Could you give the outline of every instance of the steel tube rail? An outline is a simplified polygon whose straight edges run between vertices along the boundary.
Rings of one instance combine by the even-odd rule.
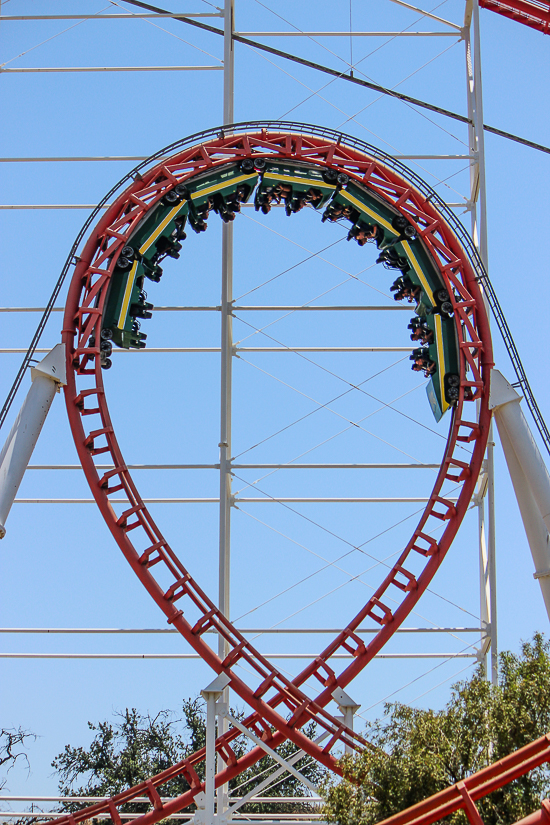
[[[301,352],[310,353],[336,352],[343,353],[361,352],[366,353],[410,353],[413,348],[409,347],[264,347],[232,347],[232,353],[297,353]],[[196,347],[182,348],[151,347],[144,349],[113,349],[113,354],[119,355],[156,354],[162,353],[169,354],[189,354],[193,353],[214,354],[223,351],[218,347]],[[0,348],[0,354],[20,354],[26,352],[26,348]],[[35,353],[48,353],[48,348],[35,349]]]
[[[25,504],[92,504],[96,503],[95,499],[77,498],[32,498],[16,498],[14,503]],[[144,499],[147,503],[164,504],[219,504],[219,497],[202,497],[200,498],[153,498]],[[116,504],[128,504],[130,499],[111,499],[111,503]]]
[[[307,814],[275,814],[276,820],[266,820],[265,814],[237,814],[232,817],[232,821],[241,821],[245,823],[251,820],[261,820],[262,825],[278,825],[282,820],[290,825],[295,822],[301,825],[305,822],[312,821],[321,822],[320,818],[322,814],[309,813]],[[36,811],[34,812],[0,812],[0,819],[23,818],[30,818],[39,820],[44,819],[57,819],[62,816],[61,812],[55,812],[53,813]],[[144,815],[139,813],[128,813],[120,812],[119,816],[121,820],[134,820]],[[171,814],[170,819],[189,821],[193,819],[194,814]],[[103,820],[110,819],[110,814],[99,814],[93,819]]]
[[[315,353],[328,352],[336,352],[349,353],[353,352],[374,353],[381,352],[388,353],[411,352],[412,347],[384,347],[380,346],[362,347],[316,347],[290,346],[286,347],[243,347],[235,346],[233,349],[235,353],[279,353],[286,352],[290,353],[297,352]]]
[[[154,13],[116,14],[65,15],[2,15],[1,22],[20,21],[59,20],[85,20],[136,19],[166,18],[170,19],[201,18],[216,18],[223,17],[223,14],[219,12],[211,13],[187,13],[183,14],[166,12],[168,13]]]
[[[422,16],[436,21],[460,31],[461,31],[461,27],[459,25],[424,10],[414,5],[404,2],[404,0],[392,0],[395,4],[421,14]]]
[[[276,503],[280,502],[287,503],[426,503],[430,501],[430,497],[275,497],[262,498],[260,497],[251,497],[251,498],[236,496],[235,503]],[[446,500],[455,503],[458,499],[455,497],[446,497]]]
[[[0,659],[41,659],[108,660],[201,660],[201,655],[194,653],[190,654],[184,653],[125,653],[121,654],[113,653],[6,653],[0,652]],[[477,653],[379,653],[373,658],[382,659],[441,659],[468,658],[477,659]],[[263,653],[262,656],[269,660],[310,660],[316,657],[314,653]],[[353,654],[335,654],[334,658],[338,660],[353,660]]]
[[[90,802],[105,801],[110,798],[97,796],[93,797],[79,796],[26,796],[0,795],[0,802],[10,802],[14,801],[29,802]],[[297,797],[284,797],[254,796],[250,799],[256,803],[264,803],[273,802],[281,804],[310,802],[315,801],[323,801],[322,797],[307,796]],[[136,803],[147,803],[150,801],[148,797],[144,796],[142,797],[136,797],[133,801]],[[175,797],[161,797],[160,798],[162,802],[172,801]],[[231,801],[241,801],[243,797],[236,796],[232,796]]]
[[[406,311],[410,314],[411,308],[406,306],[397,306],[393,305],[383,306],[369,305],[359,306],[349,305],[319,306],[287,305],[276,305],[270,306],[260,305],[252,306],[235,306],[232,312],[255,311],[293,311],[291,312],[300,311]]]
[[[403,503],[425,504],[430,502],[430,497],[301,497],[234,497],[234,503],[266,503],[270,504],[285,503]],[[141,500],[145,503],[150,504],[220,504],[220,497],[174,497],[152,498],[148,497]],[[94,504],[96,499],[72,498],[32,498],[16,498],[14,503],[27,504]],[[110,498],[111,504],[130,504],[130,499]],[[457,498],[447,496],[446,501],[455,503]]]
[[[358,463],[348,464],[279,464],[241,464],[235,463],[232,465],[234,469],[401,469],[438,469],[440,464],[418,464],[414,463],[406,464],[378,464],[368,463],[362,464]]]
[[[156,470],[183,469],[187,470],[192,469],[214,469],[219,470],[220,466],[219,464],[164,464],[152,465],[128,464],[128,469],[139,470]],[[81,465],[28,465],[26,470],[82,470]],[[107,470],[114,469],[113,465],[98,465],[98,469],[102,469]]]
[[[296,463],[272,464],[244,464],[232,463],[232,469],[368,469],[438,469],[440,464],[432,464],[367,464],[354,463],[330,464],[300,464]],[[128,469],[135,470],[201,469],[220,469],[220,463],[216,464],[127,464]],[[28,465],[26,470],[82,470],[81,465]],[[97,469],[105,470],[115,469],[113,465],[98,465]]]
[[[223,66],[212,65],[194,66],[189,65],[187,66],[146,66],[104,67],[40,67],[4,68],[0,68],[0,73],[69,73],[92,72],[149,72],[158,71],[162,72],[173,71],[223,71]]]
[[[113,354],[120,355],[136,354],[136,352],[153,354],[166,353],[194,353],[213,354],[220,353],[220,347],[184,348],[151,348],[139,350],[113,349]],[[23,348],[0,348],[0,354],[20,354],[27,351]],[[50,351],[46,348],[37,348],[34,353],[44,353]]]
[[[473,155],[469,154],[450,154],[446,155],[424,154],[418,154],[412,155],[395,155],[394,158],[401,160],[411,159],[412,160],[425,159],[458,160],[466,160],[472,159]]]
[[[147,160],[147,156],[85,156],[33,157],[0,157],[0,163],[47,162],[85,162],[130,161],[137,162]],[[398,160],[423,159],[460,160],[473,159],[473,155],[466,154],[460,155],[458,154],[440,155],[397,154],[393,156]],[[250,204],[241,204],[241,208],[244,206],[250,206]]]
[[[73,209],[100,210],[109,208],[110,204],[104,204],[100,205],[92,204],[43,204],[35,205],[31,204],[13,205],[8,205],[4,204],[0,206],[0,210],[44,210]]]
[[[0,633],[50,634],[176,634],[179,632],[172,628],[143,628],[129,629],[107,628],[0,628]],[[344,631],[343,629],[325,628],[238,628],[240,633],[283,634],[328,634],[335,635]],[[479,633],[484,628],[454,627],[435,627],[431,628],[397,628],[395,633]],[[373,634],[377,632],[374,628],[359,628],[356,632],[360,634]],[[215,633],[215,630],[207,630],[206,633]]]
[[[62,209],[106,209],[110,207],[110,204],[105,204],[99,207],[95,204],[2,204],[0,209],[7,210],[39,210]],[[446,207],[470,209],[469,203],[464,202],[459,202],[455,203],[447,202]],[[273,204],[271,207],[277,209],[284,208],[284,204]],[[253,204],[242,204],[241,208],[253,208]]]
[[[109,161],[122,162],[137,162],[146,160],[146,156],[80,156],[38,157],[0,157],[0,163],[27,163],[50,162],[105,162]],[[5,20],[2,16],[1,21]]]
[[[415,32],[395,31],[350,32],[340,31],[324,32],[284,31],[276,32],[274,31],[252,32],[239,31],[234,34],[241,37],[332,37],[424,37],[433,37],[437,36],[446,37],[456,37],[460,38],[462,32],[458,31],[425,32],[419,31]]]
[[[259,306],[233,306],[233,312],[242,311],[356,311],[405,311],[410,314],[411,310],[409,306],[378,306],[374,305],[356,306],[305,306],[301,305],[293,306],[276,305],[268,306],[257,305]],[[154,312],[165,311],[212,311],[221,312],[221,306],[155,306]],[[0,307],[0,312],[44,312],[46,308],[40,307]],[[53,307],[50,312],[64,312],[64,307]]]
[[[128,464],[128,469],[137,470],[200,470],[205,469],[220,470],[220,463],[212,464],[208,464],[135,464]],[[81,465],[28,465],[26,470],[63,470],[67,471],[82,470]],[[98,465],[98,469],[102,469],[107,470],[114,469],[113,465]],[[254,465],[252,465],[254,469],[258,468]]]

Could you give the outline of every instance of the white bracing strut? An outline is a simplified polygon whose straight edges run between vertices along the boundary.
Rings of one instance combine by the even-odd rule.
[[[548,615],[550,619],[550,476],[520,406],[522,398],[507,381],[498,370],[493,370],[491,382],[490,405],[494,415],[533,559],[535,567],[534,579],[538,579]]]
[[[41,362],[31,369],[32,384],[0,454],[0,539],[6,535],[5,523],[55,395],[66,382],[64,345],[58,343]]]

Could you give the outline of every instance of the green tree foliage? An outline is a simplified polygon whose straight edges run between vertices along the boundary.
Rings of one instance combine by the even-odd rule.
[[[495,687],[487,682],[480,666],[469,680],[453,685],[450,701],[442,711],[416,709],[400,703],[386,704],[384,718],[369,724],[365,735],[377,748],[342,760],[344,780],[327,782],[324,788],[326,801],[324,812],[327,821],[336,825],[372,825],[463,779],[550,731],[550,643],[537,633],[531,642],[523,643],[520,656],[507,652],[500,656],[499,679]],[[477,802],[485,825],[507,825],[540,808],[541,800],[550,794],[550,769],[543,766]],[[458,825],[467,825],[468,820],[462,811],[442,821]]]
[[[94,736],[89,748],[68,746],[51,762],[59,777],[59,792],[65,796],[111,796],[137,784],[171,766],[205,745],[206,728],[202,702],[198,699],[183,702],[183,717],[177,720],[170,711],[161,711],[155,717],[142,715],[135,709],[128,709],[116,715],[114,720],[88,725]],[[267,756],[229,783],[230,791],[238,788],[237,796],[243,796],[278,767],[271,757]],[[283,779],[261,794],[272,796],[304,796],[309,792],[294,776],[286,774]],[[309,805],[250,803],[241,809],[249,813],[292,812],[312,810]],[[320,784],[323,771],[316,762],[305,756],[296,763],[296,768],[313,783]],[[163,798],[177,796],[189,789],[188,783],[183,777],[177,777],[165,783],[158,791]],[[246,737],[241,736],[231,743],[238,758],[253,746]],[[287,741],[277,751],[285,758],[290,758],[297,750],[295,745]],[[124,812],[141,812],[147,810],[148,804],[134,803],[123,807]],[[63,805],[63,811],[72,811],[82,806],[68,802]],[[314,736],[314,724],[304,730],[308,736]],[[204,764],[195,768],[201,779],[204,774]],[[242,714],[231,711],[234,716],[242,718]]]

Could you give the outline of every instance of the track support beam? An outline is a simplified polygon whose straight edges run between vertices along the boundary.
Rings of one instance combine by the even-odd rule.
[[[222,673],[200,693],[205,700],[207,705],[206,744],[205,787],[204,798],[199,799],[199,811],[195,818],[195,822],[205,825],[212,825],[216,822],[214,811],[216,762],[216,724],[217,702],[222,696],[230,680],[226,675]],[[204,802],[204,813],[202,816],[200,802]]]
[[[222,240],[221,349],[221,401],[220,424],[220,499],[219,524],[219,609],[228,619],[230,614],[231,538],[231,509],[233,502],[231,483],[232,401],[232,364],[234,353],[232,322],[233,316],[233,224],[224,222],[222,229]],[[234,122],[234,0],[224,0],[223,11],[224,37],[223,126]],[[218,816],[222,815],[228,805],[228,785],[225,783],[218,788],[217,797]],[[229,652],[229,646],[220,634],[218,644],[218,655],[223,661]],[[228,730],[227,720],[220,715],[219,724],[219,735],[225,735]],[[222,701],[229,705],[229,688],[225,687]],[[219,771],[224,770],[225,764],[220,753],[217,766]]]
[[[9,434],[0,455],[0,539],[6,535],[5,523],[29,462],[55,395],[66,382],[65,373],[65,356],[63,344],[58,344],[42,361],[31,370],[32,385]]]
[[[499,371],[494,370],[490,401],[490,407],[493,411],[532,555],[535,568],[534,578],[538,580],[549,618],[550,614],[550,480],[548,472],[520,406],[522,398],[506,380]]]

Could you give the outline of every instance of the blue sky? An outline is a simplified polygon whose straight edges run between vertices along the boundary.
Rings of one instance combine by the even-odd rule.
[[[307,452],[304,462],[439,461],[448,422],[433,423],[421,382],[409,369],[407,356],[321,353],[308,361],[294,354],[246,354],[234,364],[234,453],[247,463],[281,463]],[[241,504],[233,519],[232,617],[240,627],[341,627],[381,580],[383,563],[401,548],[414,521],[415,505],[281,505]],[[222,119],[222,73],[160,72],[3,74],[0,85],[1,157],[148,155],[187,134],[219,125]],[[0,549],[0,627],[5,628],[159,628],[165,621],[127,567],[94,505],[15,504]],[[1,660],[1,724],[32,729],[40,738],[30,747],[31,773],[13,771],[7,784],[12,794],[55,794],[56,784],[49,762],[64,746],[88,743],[87,721],[103,720],[127,705],[145,711],[174,710],[211,680],[207,667],[198,661]],[[549,155],[486,134],[490,274],[544,416],[549,412],[547,282]],[[465,154],[468,139],[465,126],[236,44],[235,120],[285,119],[338,128],[395,154]],[[266,218],[245,209],[235,224],[235,294],[240,304],[389,304],[387,272],[375,266],[373,250],[341,242],[342,231],[308,212],[290,219],[276,211]],[[143,354],[117,354],[106,381],[115,428],[128,463],[216,463],[219,438],[219,367],[217,354]],[[0,63],[15,67],[221,65],[222,39],[171,20],[0,22]],[[465,113],[464,43],[452,37],[354,38],[352,56],[349,38],[291,38],[264,38],[268,44],[344,70],[352,57],[357,75],[458,112]],[[548,144],[548,37],[490,12],[481,11],[485,123]],[[44,306],[87,210],[0,210],[1,306]],[[406,313],[242,313],[235,322],[234,338],[246,346],[407,346]],[[496,457],[499,645],[512,650],[548,623],[498,439]],[[0,163],[1,204],[94,204],[134,165],[127,162]],[[261,470],[239,470],[233,487],[256,496],[422,496],[430,491],[432,471],[281,471],[266,478]],[[374,662],[349,689],[367,719],[381,713],[385,697],[436,707],[445,703],[454,674],[468,675],[472,660],[389,659]],[[438,576],[406,626],[477,626],[479,610],[477,574],[477,511],[471,510]],[[211,219],[207,234],[188,238],[181,260],[166,266],[162,285],[151,285],[148,298],[156,304],[218,305],[221,227]],[[208,593],[217,593],[217,510],[214,504],[151,507],[176,550]],[[254,0],[236,0],[238,31],[349,30],[350,2],[265,4]],[[42,636],[2,633],[0,649],[6,652],[187,653],[178,636]],[[150,346],[217,347],[220,341],[217,313],[158,313],[147,323]],[[215,471],[136,472],[143,496],[216,497],[219,486]],[[367,5],[351,2],[353,28],[359,31],[441,31],[444,27],[387,1]],[[56,399],[31,463],[77,463],[62,398]],[[29,470],[20,489],[20,497],[90,497],[81,472]],[[424,160],[409,165],[451,203],[467,197],[469,174],[464,161]],[[2,15],[115,12],[130,10],[125,3],[3,0]],[[462,633],[395,636],[385,652],[470,652],[476,637]],[[0,348],[26,348],[40,315],[2,313]],[[316,653],[320,636],[267,636],[256,640],[262,652]],[[362,393],[352,393],[295,425],[297,419],[368,377],[369,393],[421,422],[410,424]],[[4,398],[20,362],[21,354],[2,354],[1,389]],[[461,25],[463,2],[448,0],[425,8]],[[49,348],[58,342],[62,315],[54,312],[40,345]],[[512,378],[510,362],[495,331],[496,365]],[[170,11],[215,11],[205,0],[192,6],[172,0]],[[280,662],[288,674],[298,672],[300,660]],[[304,257],[334,243],[323,255],[296,266]],[[346,421],[363,419],[363,429],[346,426]],[[275,321],[266,331],[277,343],[255,330]],[[342,556],[366,541],[364,552]]]

